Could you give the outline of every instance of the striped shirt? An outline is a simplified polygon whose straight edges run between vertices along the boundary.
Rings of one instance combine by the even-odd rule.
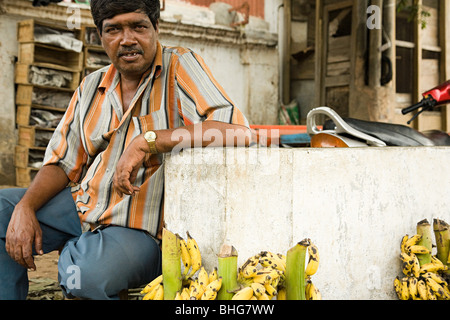
[[[113,189],[112,182],[115,168],[122,153],[134,137],[149,130],[170,129],[203,121],[212,120],[248,126],[248,121],[242,113],[233,103],[215,79],[201,57],[189,49],[178,47],[166,47],[158,43],[155,59],[151,68],[143,75],[135,95],[127,111],[123,113],[120,84],[120,75],[112,64],[86,76],[74,94],[63,118],[56,129],[45,154],[44,165],[55,164],[62,168],[72,182],[79,186],[73,193],[81,221],[86,227],[110,224],[148,231],[154,238],[160,238],[160,232],[163,221],[164,181],[163,155],[147,155],[143,165],[139,170],[135,185],[140,186],[140,191],[133,196],[125,195],[120,198]]]

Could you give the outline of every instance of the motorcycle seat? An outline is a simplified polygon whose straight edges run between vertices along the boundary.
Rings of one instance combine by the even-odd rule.
[[[366,121],[352,118],[342,118],[345,122],[356,130],[360,131],[368,135],[373,136],[384,142],[389,146],[435,146],[435,143],[426,136],[418,131],[410,127],[404,125],[379,122]],[[332,120],[327,120],[324,125],[324,129],[329,130],[333,130],[335,126]]]

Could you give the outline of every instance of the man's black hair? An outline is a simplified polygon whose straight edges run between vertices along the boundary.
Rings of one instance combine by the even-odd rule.
[[[102,32],[103,20],[110,19],[119,14],[134,12],[138,11],[146,14],[149,18],[154,28],[156,28],[156,24],[160,16],[160,0],[90,0],[91,9],[91,13],[95,24],[100,33]]]

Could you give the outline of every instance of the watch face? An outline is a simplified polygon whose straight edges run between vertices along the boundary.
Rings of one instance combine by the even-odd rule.
[[[156,135],[153,131],[150,131],[146,132],[144,136],[146,140],[154,140],[156,139]]]

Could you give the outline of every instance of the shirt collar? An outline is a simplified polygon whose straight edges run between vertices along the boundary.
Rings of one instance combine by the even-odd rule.
[[[99,85],[97,89],[103,93],[109,89],[113,83],[118,83],[119,74],[117,70],[113,64],[111,64],[106,72],[106,73]],[[162,46],[158,40],[157,42],[157,48],[156,53],[153,64],[152,64],[151,68],[142,75],[142,79],[145,79],[149,74],[153,77],[157,78],[160,76],[162,68]]]

